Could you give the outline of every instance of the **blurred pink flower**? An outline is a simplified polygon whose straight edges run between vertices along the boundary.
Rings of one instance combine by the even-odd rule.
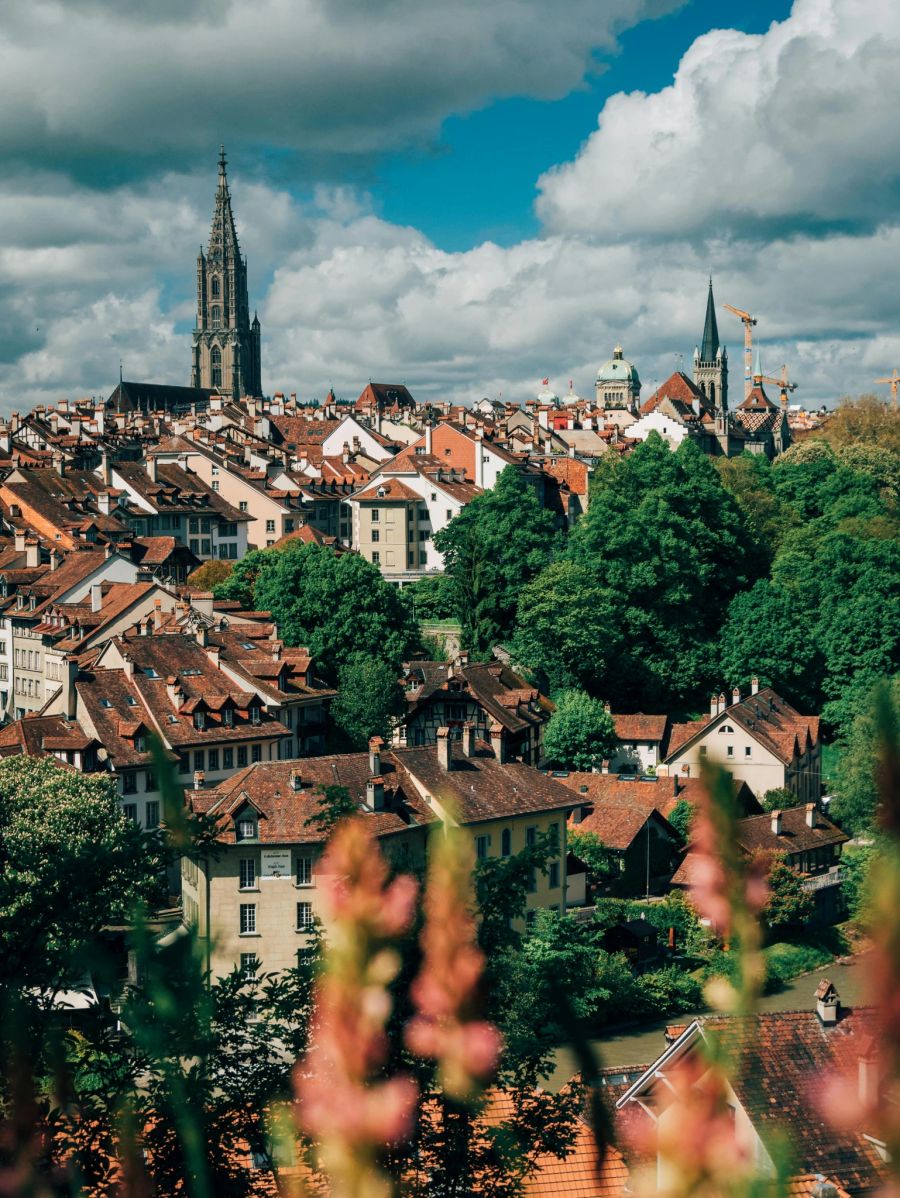
[[[417,888],[413,879],[402,875],[388,883],[388,870],[375,840],[361,820],[348,820],[338,828],[322,862],[326,877],[324,909],[327,935],[324,971],[316,987],[310,1049],[295,1069],[296,1116],[300,1128],[316,1141],[320,1162],[330,1177],[334,1198],[373,1198],[389,1191],[388,1184],[377,1163],[386,1146],[406,1137],[411,1129],[418,1095],[412,1078],[380,1076],[387,1054],[386,1024],[393,1004],[387,988],[399,969],[399,957],[389,942],[410,928]]]
[[[500,1034],[492,1024],[474,1017],[484,959],[476,943],[476,928],[472,910],[472,873],[474,862],[470,843],[459,830],[448,825],[434,837],[425,898],[425,924],[421,937],[423,964],[411,990],[418,1014],[406,1024],[406,1042],[412,1053],[438,1061],[440,1084],[447,1095],[462,1100],[471,1099],[493,1074],[501,1047]]]

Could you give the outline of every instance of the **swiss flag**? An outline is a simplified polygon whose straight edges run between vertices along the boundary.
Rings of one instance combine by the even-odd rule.
[[[547,377],[542,379],[542,385],[547,386],[549,385],[549,378]]]

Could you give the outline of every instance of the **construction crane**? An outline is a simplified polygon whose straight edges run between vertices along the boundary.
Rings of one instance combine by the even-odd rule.
[[[748,397],[752,388],[752,327],[757,324],[757,320],[748,313],[729,304],[723,304],[725,308],[740,318],[744,326],[744,399]]]
[[[889,384],[891,388],[892,404],[892,409],[896,411],[897,405],[898,386],[900,386],[900,372],[895,368],[893,369],[892,376],[875,380],[876,384]]]
[[[786,407],[788,398],[787,393],[795,391],[799,385],[789,381],[787,366],[783,365],[781,369],[781,376],[777,377],[767,376],[762,374],[754,375],[754,383],[759,382],[761,383],[768,382],[780,388],[780,401],[782,406]]]

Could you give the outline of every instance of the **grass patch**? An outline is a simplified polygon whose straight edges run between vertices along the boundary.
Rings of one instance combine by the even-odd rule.
[[[795,936],[790,939],[776,942],[763,949],[766,962],[766,992],[774,992],[795,977],[829,964],[835,956],[845,954],[850,946],[846,935],[840,924],[834,927],[812,930]]]

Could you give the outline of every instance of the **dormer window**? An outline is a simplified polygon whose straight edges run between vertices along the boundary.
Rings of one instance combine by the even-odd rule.
[[[206,730],[206,711],[198,710],[194,712],[193,720],[195,730]]]
[[[146,748],[146,740],[144,732],[140,731],[135,735],[134,742],[134,747],[137,752],[144,752]]]
[[[259,725],[261,721],[261,711],[259,705],[253,705],[249,712],[251,725]]]
[[[126,698],[127,705],[133,707],[137,705],[136,699],[133,696],[129,695]]]
[[[257,838],[257,824],[255,818],[245,815],[238,820],[236,826],[236,834],[238,840],[248,840]]]
[[[226,706],[222,712],[222,722],[224,727],[231,728],[234,726],[234,714],[233,710],[230,706]]]

